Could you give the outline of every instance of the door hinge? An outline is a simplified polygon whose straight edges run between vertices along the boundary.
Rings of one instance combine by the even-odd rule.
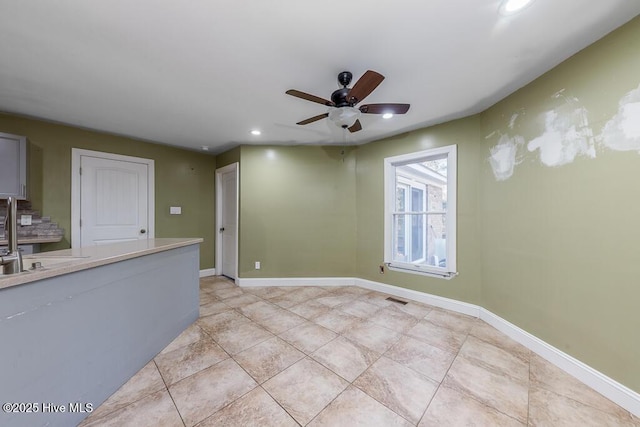
[[[82,227],[82,221],[80,218],[79,222],[79,226]]]
[[[79,174],[82,175],[82,167],[80,167],[79,170]]]

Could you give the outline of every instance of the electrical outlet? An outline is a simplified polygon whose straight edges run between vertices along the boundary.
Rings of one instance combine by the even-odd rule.
[[[32,215],[21,215],[20,218],[20,225],[25,226],[32,225]]]
[[[181,213],[181,207],[170,206],[170,214],[173,215],[180,215]]]
[[[261,268],[261,263],[260,261],[256,261],[255,264],[255,268],[256,270],[260,270]]]

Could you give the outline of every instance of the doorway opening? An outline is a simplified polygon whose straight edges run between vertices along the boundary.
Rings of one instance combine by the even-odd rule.
[[[238,279],[238,231],[239,185],[239,163],[234,163],[218,169],[217,168],[215,177],[216,181],[216,229],[218,233],[216,241],[216,274],[228,277],[234,280]]]

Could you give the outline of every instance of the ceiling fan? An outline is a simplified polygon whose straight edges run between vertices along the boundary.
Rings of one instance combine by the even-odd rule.
[[[343,87],[333,92],[329,100],[293,89],[286,91],[286,94],[330,107],[334,107],[329,112],[312,117],[297,123],[299,125],[305,125],[322,119],[328,118],[337,125],[352,132],[359,132],[362,128],[359,118],[361,113],[368,114],[404,114],[409,110],[410,104],[389,103],[377,104],[366,104],[356,108],[355,106],[364,99],[384,80],[384,76],[369,69],[351,88],[347,88],[353,77],[351,72],[345,71],[338,74],[338,82]]]

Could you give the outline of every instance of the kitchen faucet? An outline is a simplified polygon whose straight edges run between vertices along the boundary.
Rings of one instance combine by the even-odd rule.
[[[6,254],[0,254],[0,264],[3,268],[3,274],[15,274],[23,271],[23,266],[22,255],[18,249],[17,240],[17,200],[13,197],[8,197],[7,202],[7,210],[4,227],[8,242],[8,250]]]

